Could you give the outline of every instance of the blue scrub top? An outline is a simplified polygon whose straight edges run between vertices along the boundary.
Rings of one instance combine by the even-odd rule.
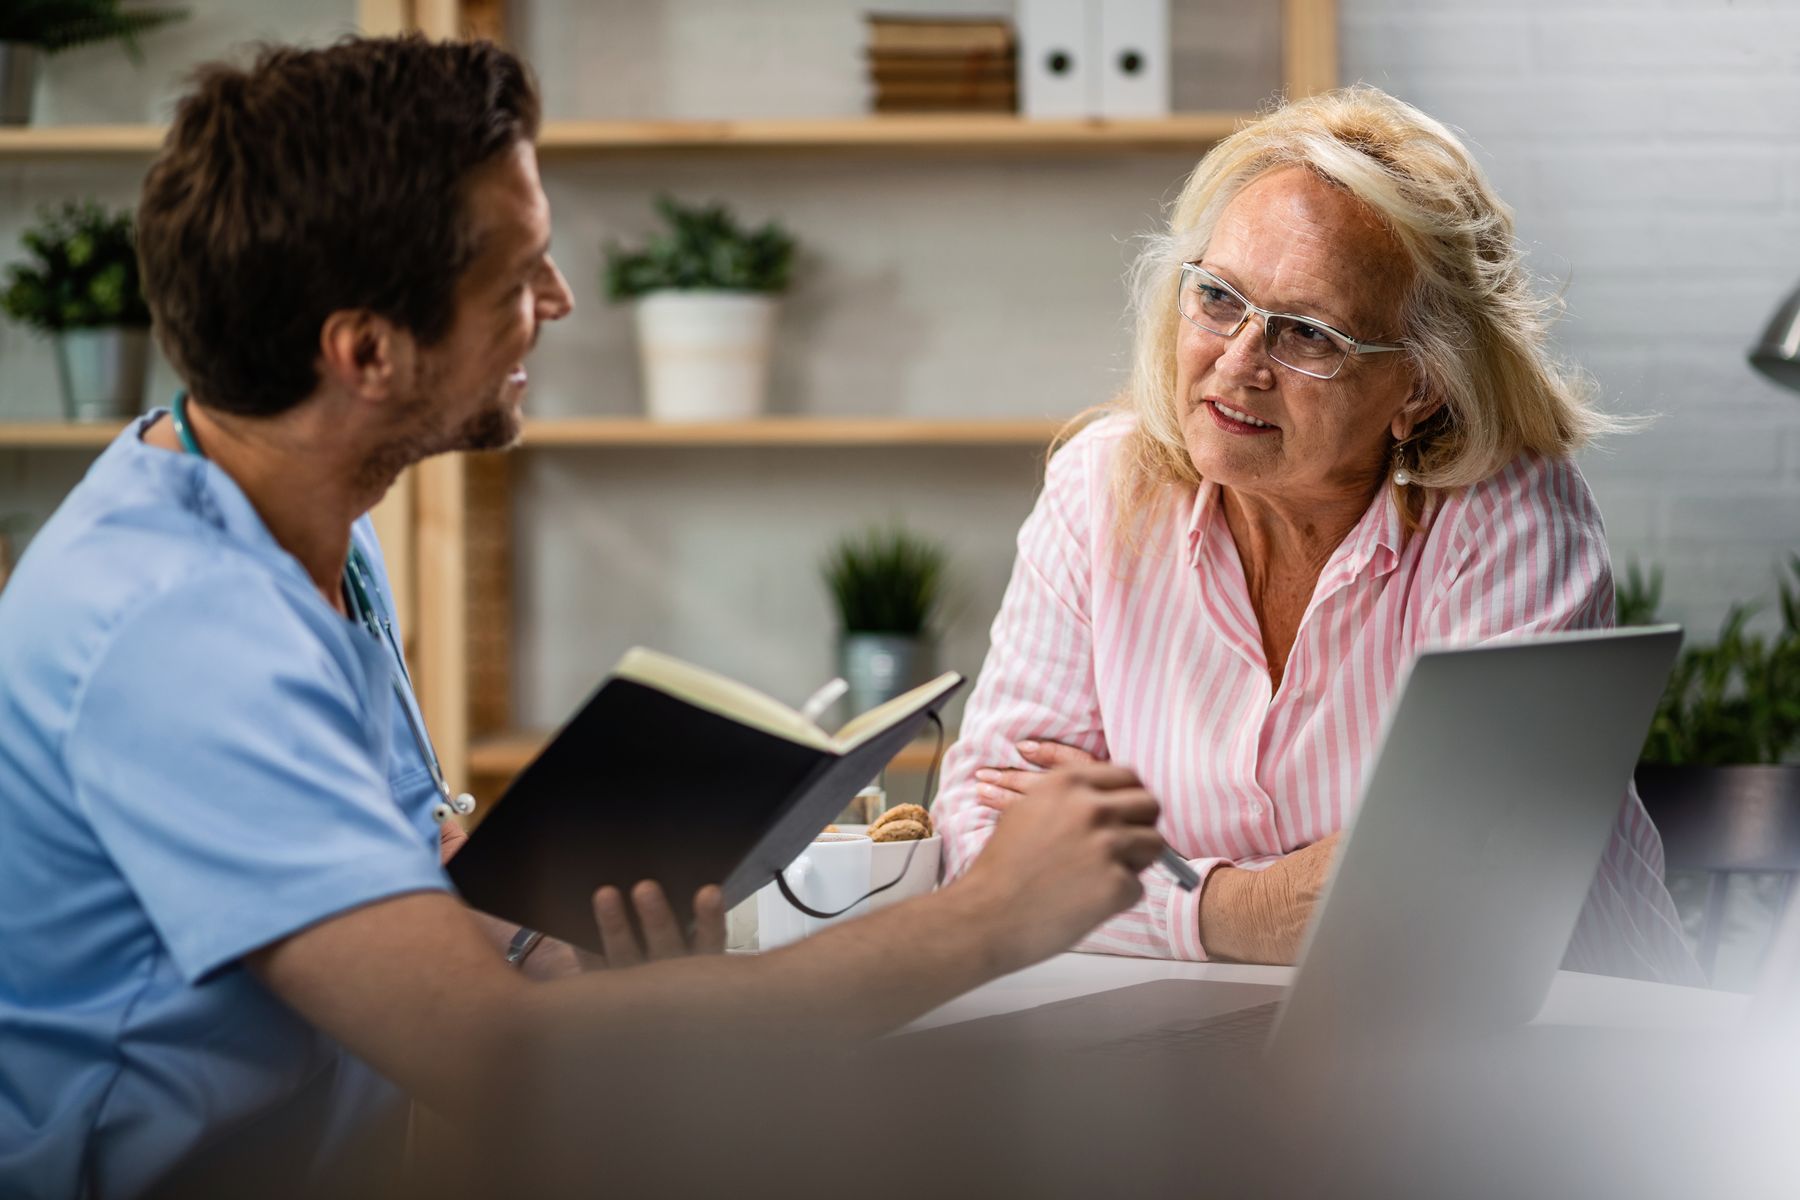
[[[161,411],[142,418],[115,440],[32,542],[0,599],[0,1194],[130,1196],[209,1168],[261,1167],[291,1189],[309,1179],[324,1187],[351,1137],[393,1127],[398,1093],[284,1006],[240,964],[245,954],[349,908],[410,891],[448,889],[429,812],[438,795],[394,694],[392,653],[326,603],[297,561],[276,543],[239,487],[212,462],[147,446],[140,437]],[[353,530],[390,612],[393,604],[374,531],[365,517]]]

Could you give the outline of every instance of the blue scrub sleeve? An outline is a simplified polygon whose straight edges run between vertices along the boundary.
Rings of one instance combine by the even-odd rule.
[[[117,628],[80,696],[65,747],[77,802],[189,982],[274,941],[348,909],[409,891],[450,889],[434,846],[398,807],[385,777],[392,684],[351,641],[352,627],[295,584],[239,568],[205,571],[134,610]]]

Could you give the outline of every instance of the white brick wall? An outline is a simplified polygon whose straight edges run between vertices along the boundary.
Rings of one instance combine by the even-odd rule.
[[[1708,636],[1731,599],[1773,599],[1775,567],[1800,548],[1800,397],[1767,383],[1746,365],[1743,354],[1782,295],[1800,280],[1800,3],[1744,0],[1513,0],[1504,6],[1455,0],[1341,0],[1343,78],[1376,83],[1458,127],[1472,140],[1516,214],[1539,271],[1566,284],[1569,316],[1558,332],[1563,347],[1595,374],[1609,409],[1660,415],[1655,425],[1585,457],[1584,467],[1607,515],[1616,563],[1660,563],[1666,568],[1666,612]]]

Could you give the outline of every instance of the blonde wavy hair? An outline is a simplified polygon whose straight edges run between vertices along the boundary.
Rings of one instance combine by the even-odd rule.
[[[1223,140],[1200,161],[1173,205],[1167,231],[1149,237],[1130,274],[1136,327],[1131,381],[1116,400],[1076,420],[1070,430],[1103,413],[1129,411],[1138,419],[1113,466],[1119,528],[1128,534],[1158,498],[1200,482],[1183,439],[1176,386],[1175,351],[1180,319],[1174,302],[1181,263],[1202,259],[1223,209],[1250,183],[1271,170],[1299,165],[1358,199],[1391,231],[1412,269],[1400,330],[1422,399],[1436,402],[1436,412],[1416,429],[1403,451],[1416,487],[1393,487],[1394,499],[1412,526],[1423,506],[1422,490],[1462,488],[1487,478],[1524,451],[1562,457],[1623,424],[1592,407],[1592,384],[1582,371],[1555,358],[1548,344],[1548,326],[1561,310],[1561,299],[1537,287],[1515,239],[1513,218],[1468,150],[1445,125],[1378,89],[1361,84],[1281,105]]]

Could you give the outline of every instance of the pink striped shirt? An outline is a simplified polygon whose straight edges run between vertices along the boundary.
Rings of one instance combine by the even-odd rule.
[[[948,875],[961,874],[984,845],[997,815],[977,801],[973,773],[982,766],[1024,766],[1013,745],[1024,738],[1055,740],[1132,767],[1164,805],[1161,832],[1203,874],[1222,863],[1259,868],[1342,827],[1354,807],[1404,662],[1425,644],[1470,644],[1505,635],[1607,626],[1613,619],[1613,589],[1602,519],[1574,464],[1524,456],[1479,485],[1435,501],[1411,538],[1384,490],[1328,560],[1296,634],[1280,687],[1275,694],[1237,550],[1211,483],[1160,509],[1135,556],[1115,538],[1108,465],[1131,419],[1114,416],[1085,429],[1052,459],[1042,495],[1019,533],[1015,567],[933,811],[946,841]],[[1627,798],[1564,964],[1569,968],[1700,983],[1663,880],[1660,838],[1633,791]],[[1202,960],[1198,898],[1151,869],[1143,901],[1088,935],[1081,950]]]

